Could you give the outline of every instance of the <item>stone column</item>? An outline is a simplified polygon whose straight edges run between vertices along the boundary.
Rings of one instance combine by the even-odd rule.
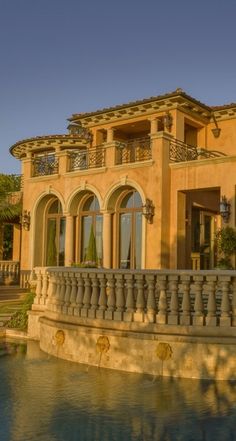
[[[150,134],[152,135],[157,133],[158,131],[159,120],[156,117],[155,119],[151,119],[150,122]]]
[[[103,267],[108,269],[111,268],[111,252],[112,246],[111,248],[112,240],[111,230],[112,224],[111,226],[112,219],[112,215],[110,212],[106,212],[104,213],[103,214]]]
[[[114,138],[114,129],[112,128],[108,128],[107,131],[107,143],[112,142],[113,142]]]
[[[74,219],[72,215],[67,215],[66,218],[66,225],[65,244],[65,266],[71,266],[74,260],[74,247],[73,249],[74,241],[74,224],[73,219]]]

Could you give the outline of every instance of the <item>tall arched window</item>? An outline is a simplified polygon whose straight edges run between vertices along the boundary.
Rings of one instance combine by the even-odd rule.
[[[99,266],[102,265],[102,226],[103,218],[100,212],[100,208],[98,200],[96,196],[92,194],[88,194],[83,201],[80,214],[80,229],[81,233],[80,250],[80,262],[91,261],[96,262]]]
[[[123,269],[141,269],[142,230],[142,203],[141,198],[138,192],[134,190],[128,190],[123,193],[118,203],[118,232],[119,230],[118,239],[118,257],[119,267]]]
[[[47,208],[46,215],[46,266],[64,266],[65,254],[65,230],[66,220],[62,213],[62,207],[60,201],[57,199],[53,199],[49,204]]]

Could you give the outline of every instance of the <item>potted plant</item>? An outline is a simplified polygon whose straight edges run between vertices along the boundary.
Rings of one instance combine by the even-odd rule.
[[[236,250],[236,230],[231,227],[228,226],[221,228],[216,234],[217,260],[217,263],[216,268],[219,269],[233,269],[232,262],[232,256],[235,254]]]

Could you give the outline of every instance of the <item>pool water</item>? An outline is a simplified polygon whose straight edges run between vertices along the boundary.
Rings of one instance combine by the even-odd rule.
[[[212,382],[195,380],[169,379],[96,368],[60,360],[43,353],[35,342],[28,342],[26,351],[26,344],[12,343],[0,344],[0,441],[149,441],[219,441],[236,441],[236,384],[227,382]]]

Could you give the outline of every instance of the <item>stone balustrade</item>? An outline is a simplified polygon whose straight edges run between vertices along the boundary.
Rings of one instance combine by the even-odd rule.
[[[236,271],[197,271],[165,270],[143,270],[139,271],[65,268],[56,268],[36,268],[35,272],[37,280],[36,287],[36,294],[33,309],[48,311],[64,315],[92,319],[102,319],[123,322],[133,322],[154,323],[164,325],[174,325],[206,327],[213,326],[227,327],[236,326]]]
[[[19,262],[17,261],[7,261],[1,260],[0,263],[0,285],[17,285],[19,282]]]

